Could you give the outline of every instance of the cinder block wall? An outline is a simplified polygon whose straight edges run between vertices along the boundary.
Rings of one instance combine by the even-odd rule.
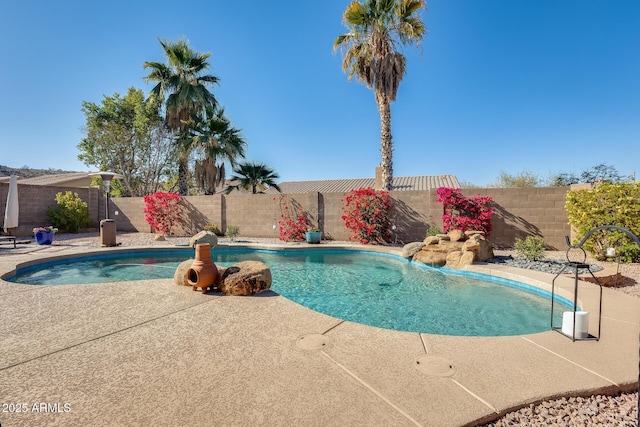
[[[321,212],[323,228],[321,227],[324,233],[324,237],[335,240],[348,240],[351,235],[349,230],[345,226],[342,217],[343,213],[342,208],[345,195],[342,193],[323,193],[318,196],[322,202],[321,204],[322,208]]]
[[[406,243],[425,240],[427,230],[430,226],[435,227],[442,231],[442,222],[443,206],[436,202],[438,196],[435,191],[393,191],[390,193],[394,201],[394,213],[392,221],[396,228],[392,235],[392,239],[400,243]]]
[[[193,234],[201,229],[206,223],[217,224],[224,232],[229,225],[240,226],[240,235],[258,237],[279,237],[278,224],[285,205],[291,210],[298,208],[309,212],[313,224],[323,230],[325,238],[337,240],[348,240],[351,235],[344,225],[342,218],[343,193],[312,193],[290,195],[240,194],[204,196],[191,196],[184,198],[189,207],[184,213],[188,223],[174,230],[176,234]],[[493,199],[495,211],[492,223],[493,229],[491,240],[496,247],[512,247],[516,237],[524,238],[529,235],[540,236],[554,249],[565,249],[564,237],[571,232],[564,207],[567,189],[562,187],[549,188],[464,189],[463,194],[468,197],[489,196]],[[442,230],[443,205],[436,203],[437,195],[435,191],[391,191],[395,206],[393,222],[396,228],[392,235],[392,241],[403,243],[423,240],[430,225]],[[113,199],[114,207],[122,212],[117,221],[118,231],[151,231],[142,214],[144,206],[141,198]]]
[[[297,207],[308,212],[313,225],[323,230],[326,238],[337,240],[347,240],[351,236],[342,219],[343,193],[321,193],[313,192],[293,195],[238,194],[185,197],[179,222],[173,233],[179,235],[191,235],[201,230],[207,224],[215,224],[224,232],[230,224],[240,227],[240,236],[265,237],[279,237],[278,224],[285,205],[292,210]],[[564,237],[571,233],[564,205],[568,188],[563,187],[549,188],[463,189],[463,194],[468,197],[481,195],[493,197],[495,210],[491,240],[498,247],[512,247],[516,237],[539,236],[555,249],[566,250]],[[392,221],[396,228],[392,235],[392,240],[401,243],[423,240],[429,225],[442,229],[443,206],[435,202],[437,198],[435,191],[391,191],[395,206]],[[97,227],[100,220],[104,218],[104,196],[98,188],[74,188],[19,185],[20,225],[16,234],[24,236],[32,234],[32,227],[48,225],[47,207],[55,205],[55,196],[57,192],[74,191],[89,205],[92,227]],[[117,231],[153,232],[144,218],[144,198],[112,198],[109,205],[110,218],[116,219]],[[0,219],[3,223],[8,187],[8,183],[0,183]]]
[[[491,240],[495,247],[512,247],[517,237],[524,238],[529,235],[542,237],[553,249],[562,250],[567,249],[565,237],[571,233],[565,208],[565,202],[568,189],[564,187],[546,187],[544,188],[464,189],[463,194],[468,197],[478,196],[492,196],[494,207],[494,214],[492,220],[492,229]]]
[[[273,224],[277,224],[277,213],[276,208],[277,204],[274,195],[262,194],[233,194],[224,197],[225,203],[225,210],[223,215],[222,230],[225,231],[230,226],[236,226],[240,228],[240,236],[274,237]]]
[[[188,196],[183,198],[181,209],[180,219],[172,231],[174,235],[193,235],[200,231],[208,224],[223,227],[224,217],[224,196],[220,194],[206,196]],[[143,197],[133,197],[129,198],[112,198],[110,205],[111,218],[116,220],[117,231],[142,232],[153,232],[151,226],[146,222],[144,212],[145,205]]]
[[[14,234],[18,236],[29,236],[33,235],[32,229],[36,227],[50,225],[50,221],[47,214],[47,207],[56,207],[56,193],[70,191],[74,193],[78,193],[79,198],[88,204],[90,219],[91,222],[90,227],[96,228],[99,223],[99,212],[103,212],[104,208],[104,202],[100,200],[100,190],[95,187],[86,188],[45,186],[21,184],[18,181],[19,225]],[[0,214],[1,228],[4,228],[4,218],[8,193],[8,183],[0,183],[0,206],[2,210]]]

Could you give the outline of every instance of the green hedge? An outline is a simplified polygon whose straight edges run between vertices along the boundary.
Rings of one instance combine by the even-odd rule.
[[[640,183],[602,183],[591,189],[573,190],[568,192],[565,206],[567,211],[570,225],[577,231],[577,238],[574,244],[580,241],[593,228],[606,225],[612,225],[624,228],[639,236],[640,232]],[[634,241],[625,233],[615,230],[602,230],[592,235],[584,245],[584,249],[588,251],[598,260],[605,260],[607,247],[615,247],[623,262],[636,262],[640,260],[640,249]]]

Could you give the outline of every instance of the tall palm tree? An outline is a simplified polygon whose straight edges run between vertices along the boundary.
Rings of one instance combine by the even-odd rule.
[[[208,59],[211,53],[197,53],[189,46],[188,41],[181,39],[176,42],[166,41],[159,39],[167,60],[167,64],[159,62],[145,62],[143,67],[150,70],[149,74],[143,79],[148,82],[155,82],[156,86],[151,89],[150,95],[165,100],[166,120],[168,127],[176,133],[176,143],[180,150],[178,166],[178,186],[180,195],[188,195],[188,164],[191,145],[189,138],[189,125],[194,117],[206,117],[207,108],[213,109],[218,105],[214,96],[207,88],[219,82],[218,78],[212,75],[204,74],[209,67]]]
[[[202,158],[195,163],[195,178],[198,185],[206,194],[214,194],[217,186],[224,182],[226,177],[225,162],[229,162],[232,168],[236,166],[238,158],[245,158],[245,148],[247,144],[239,129],[232,126],[230,120],[225,116],[223,108],[218,108],[208,112],[206,121],[198,121],[191,124],[192,133],[191,146],[198,149],[202,152]]]
[[[344,12],[343,21],[349,32],[338,36],[334,42],[334,51],[339,48],[343,49],[342,70],[348,72],[349,80],[355,75],[358,80],[365,83],[367,87],[373,89],[381,120],[381,163],[383,186],[390,191],[393,178],[391,120],[390,103],[395,101],[399,85],[406,71],[406,58],[398,49],[399,45],[414,45],[419,46],[427,30],[419,14],[422,9],[426,9],[426,3],[422,0],[365,0],[361,1],[353,1]]]
[[[259,193],[263,193],[267,188],[272,187],[279,192],[281,191],[279,187],[275,182],[280,176],[272,169],[261,163],[251,162],[253,163],[240,163],[234,170],[235,175],[231,177],[231,182],[236,181],[238,184],[230,186],[225,190],[226,195],[230,193],[234,190],[238,190],[242,189],[249,190],[254,194]]]

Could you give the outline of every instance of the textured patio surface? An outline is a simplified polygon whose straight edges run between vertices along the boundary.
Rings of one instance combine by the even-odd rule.
[[[0,420],[1,427],[24,426],[152,425],[165,426],[259,425],[352,426],[452,426],[471,425],[497,418],[502,412],[550,397],[637,389],[640,301],[606,288],[604,292],[601,341],[573,341],[554,331],[522,336],[488,338],[443,336],[392,331],[343,321],[307,309],[270,291],[254,297],[232,297],[194,292],[167,279],[87,285],[33,286],[0,281]],[[0,253],[0,276],[11,272],[17,265],[50,256],[87,252],[87,248],[55,245],[47,248],[31,247]],[[493,265],[479,265],[472,269],[543,286],[551,284],[552,276],[530,271],[524,279],[520,270]],[[597,312],[597,293],[592,285],[580,285],[582,305],[593,313]],[[572,290],[573,280],[561,280],[561,289]],[[590,333],[597,333],[597,320],[590,318]]]

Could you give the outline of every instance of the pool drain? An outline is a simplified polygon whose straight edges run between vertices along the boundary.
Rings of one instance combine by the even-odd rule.
[[[299,338],[296,342],[297,347],[306,350],[314,350],[319,349],[325,347],[328,343],[328,339],[325,335],[319,334],[308,334],[310,335],[305,335]]]
[[[446,359],[442,357],[433,355],[421,355],[416,360],[416,368],[422,373],[429,376],[446,377],[453,376],[456,372],[456,368]]]

